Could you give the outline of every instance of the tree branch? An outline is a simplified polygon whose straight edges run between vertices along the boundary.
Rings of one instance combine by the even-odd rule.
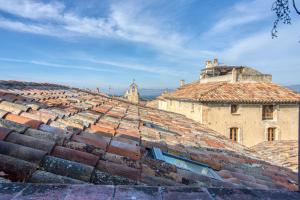
[[[297,14],[300,15],[300,11],[297,9],[296,5],[295,0],[293,0],[293,6]]]

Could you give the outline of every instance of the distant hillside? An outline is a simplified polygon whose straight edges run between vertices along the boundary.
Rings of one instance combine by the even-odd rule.
[[[300,93],[300,85],[290,85],[292,86],[287,86],[288,88],[297,92]]]

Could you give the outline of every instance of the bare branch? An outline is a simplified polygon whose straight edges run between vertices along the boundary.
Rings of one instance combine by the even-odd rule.
[[[300,11],[297,9],[296,5],[295,0],[293,0],[293,6],[296,12],[296,13],[300,15]]]
[[[285,24],[290,24],[291,22],[290,11],[289,4],[289,0],[277,0],[273,3],[272,7],[272,11],[274,11],[276,15],[276,19],[274,22],[271,34],[272,34],[272,38],[278,37],[277,36],[278,31],[277,28],[280,21],[281,21]]]

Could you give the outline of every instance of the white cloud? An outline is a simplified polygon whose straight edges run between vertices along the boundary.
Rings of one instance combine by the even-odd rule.
[[[65,9],[64,5],[58,2],[53,2],[46,4],[39,2],[31,0],[0,0],[0,10],[5,12],[19,16],[26,18],[33,19],[61,19],[63,10]]]
[[[124,40],[145,44],[167,55],[176,55],[180,57],[190,57],[194,58],[203,52],[192,49],[186,49],[183,44],[187,41],[187,37],[175,31],[168,25],[161,23],[162,20],[155,20],[152,14],[142,12],[150,2],[131,1],[112,3],[110,7],[110,13],[105,17],[92,18],[90,17],[80,16],[71,11],[67,11],[64,4],[56,2],[44,3],[31,0],[18,0],[14,1],[0,0],[0,10],[25,19],[21,20],[16,19],[0,18],[0,27],[12,30],[52,36],[61,37],[80,36],[98,38],[108,38]]]
[[[284,84],[296,84],[300,76],[300,61],[299,57],[300,47],[299,41],[300,33],[299,35],[300,19],[291,25],[287,25],[280,27],[280,35],[277,39],[272,39],[270,34],[270,30],[266,29],[265,30],[251,35],[244,38],[241,38],[235,41],[232,46],[229,46],[219,53],[220,57],[227,63],[232,64],[242,64],[251,66],[257,68],[262,71],[266,73],[274,74],[274,80],[278,82],[278,80]],[[279,77],[291,77],[288,79],[282,79]]]
[[[250,1],[244,1],[240,3],[236,4],[228,9],[225,13],[227,13],[207,32],[210,34],[223,34],[227,31],[231,31],[240,27],[241,26],[246,25],[250,23],[259,21],[267,18],[271,16],[272,15],[271,10],[272,0],[254,0]]]

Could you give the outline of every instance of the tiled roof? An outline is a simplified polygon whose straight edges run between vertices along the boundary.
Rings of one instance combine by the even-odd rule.
[[[291,169],[296,172],[298,172],[298,141],[294,140],[283,140],[279,141],[275,141],[265,142],[259,144],[252,147],[250,148],[252,149],[267,159],[271,160],[272,161],[276,164],[280,166],[287,167]]]
[[[280,200],[284,199],[293,200],[298,200],[300,197],[300,193],[291,191],[281,190],[271,190],[245,189],[235,188],[231,189],[217,188],[187,187],[180,187],[176,186],[162,187],[136,186],[130,186],[126,185],[120,186],[86,185],[39,184],[21,184],[12,183],[8,184],[0,184],[0,196],[6,200],[29,200],[36,199],[51,200],[55,199],[60,200],[124,200],[134,199],[143,200],[154,200],[158,199],[163,200],[179,200],[186,199],[209,200],[222,199],[226,200],[233,199],[242,199],[261,200],[265,199]]]
[[[224,136],[207,128],[200,124],[181,115],[132,104],[97,93],[57,85],[13,82],[0,82],[1,109],[0,130],[0,175],[1,181],[13,181],[35,183],[86,183],[114,185],[182,186],[182,185],[228,188],[286,189],[297,190],[297,174],[291,170],[280,166],[272,165],[269,161],[248,148],[229,140]],[[153,158],[151,151],[151,147],[159,147],[162,151],[199,162],[215,170],[220,175],[221,180],[210,178],[175,166]]]
[[[164,98],[185,100],[188,101],[213,102],[233,102],[256,103],[300,103],[300,94],[297,93],[279,85],[273,83],[255,82],[239,82],[235,83],[225,82],[219,82],[203,83],[195,82],[190,84],[185,85],[177,89],[176,91],[169,93],[163,95]]]

